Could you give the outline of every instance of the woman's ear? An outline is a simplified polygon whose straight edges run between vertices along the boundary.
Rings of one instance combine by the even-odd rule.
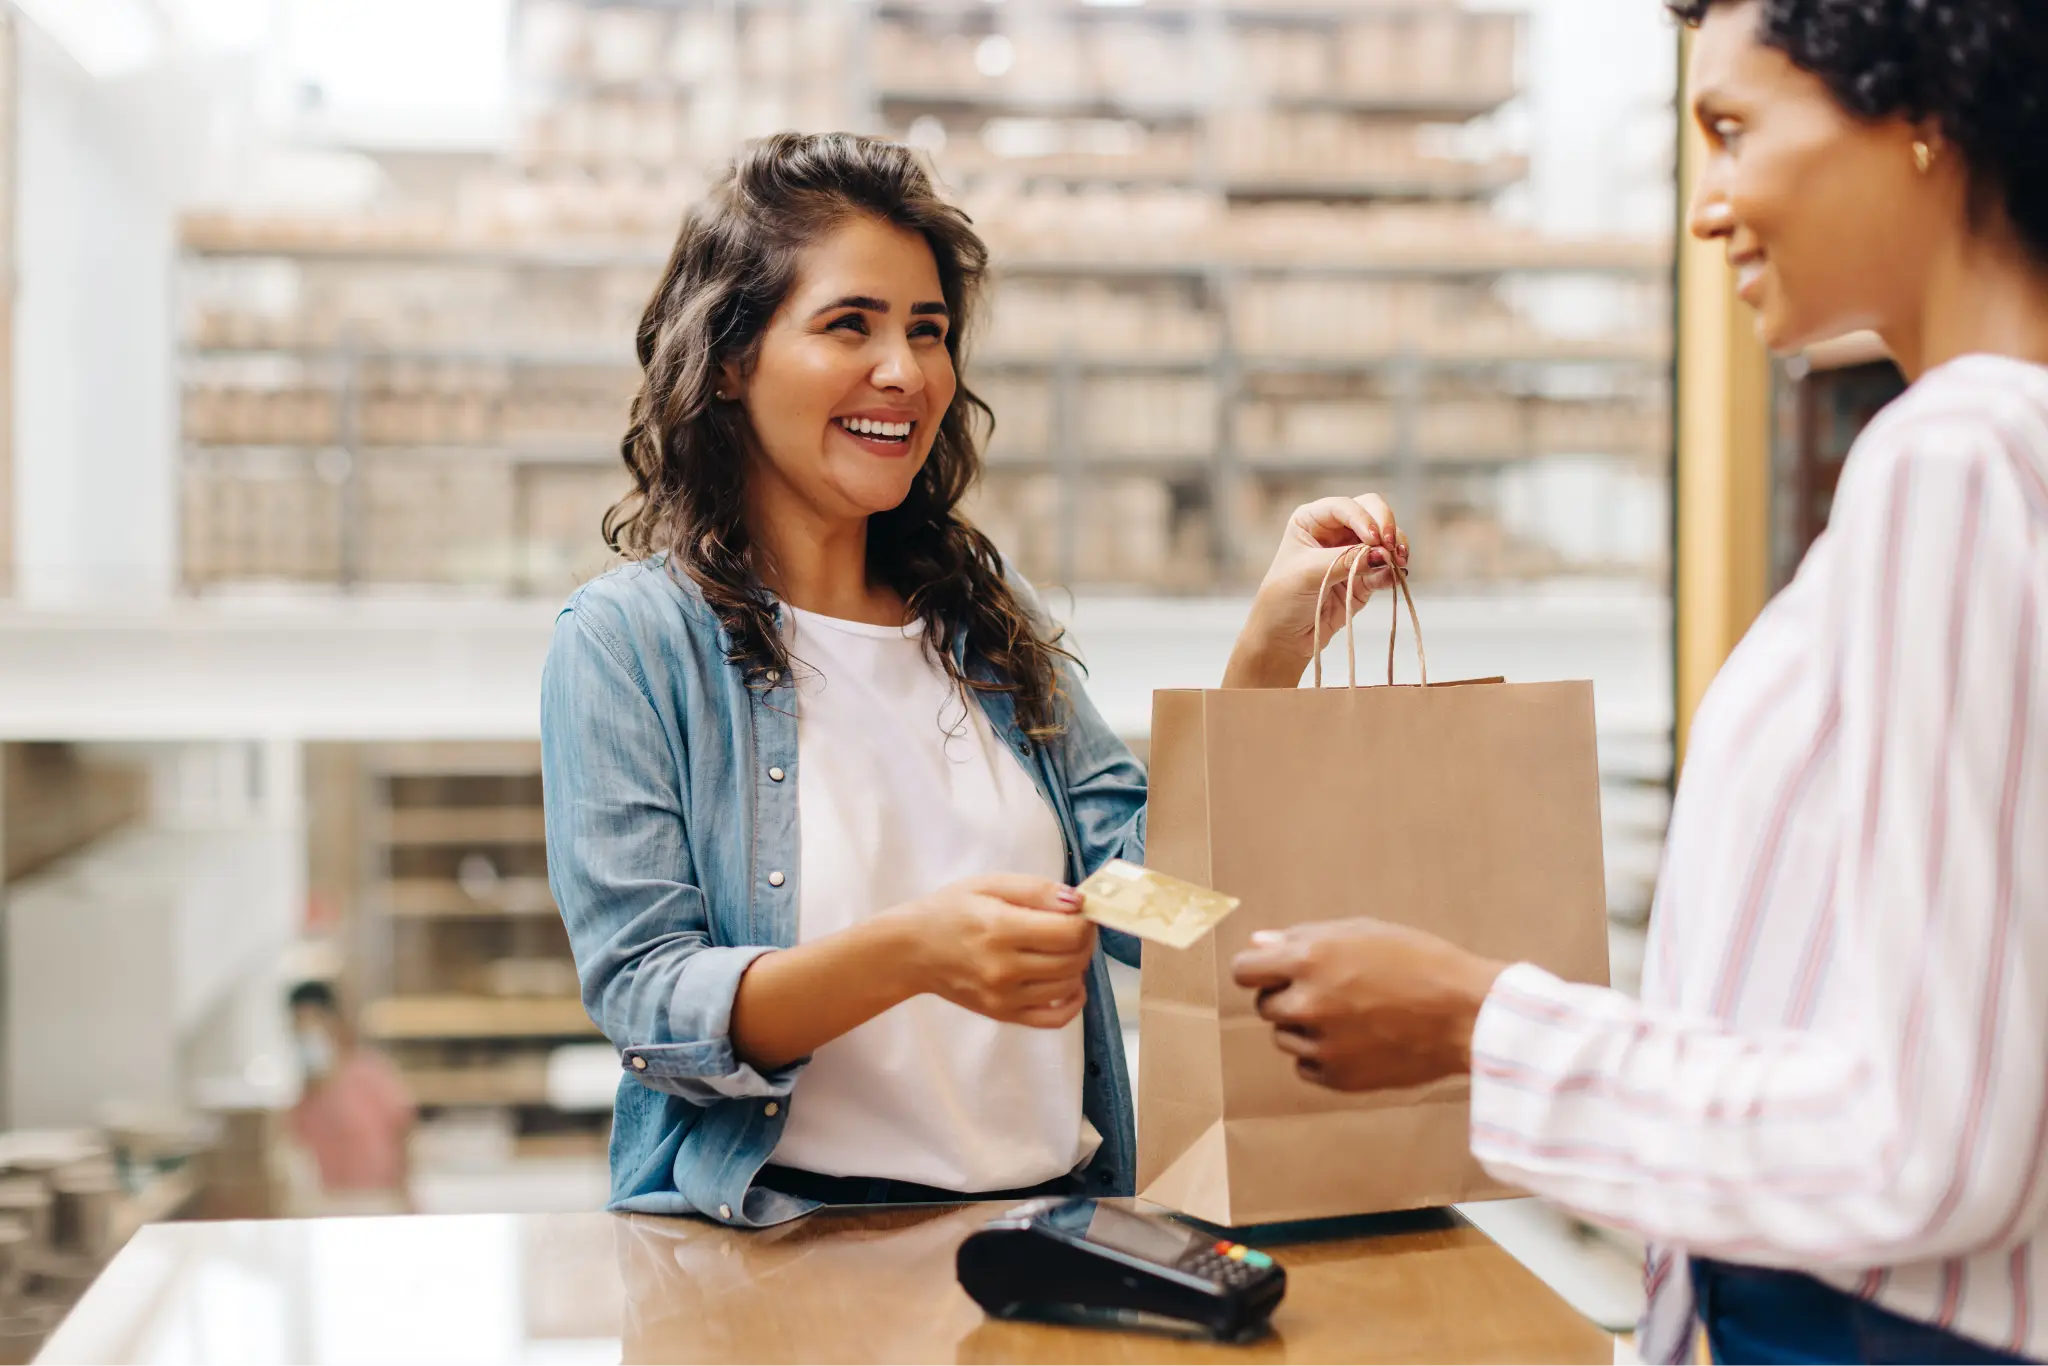
[[[731,362],[727,362],[719,367],[714,396],[718,401],[727,402],[736,401],[743,395],[744,387],[737,365]]]

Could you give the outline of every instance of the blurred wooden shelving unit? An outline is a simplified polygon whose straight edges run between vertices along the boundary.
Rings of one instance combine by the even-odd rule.
[[[356,751],[363,860],[353,955],[362,1034],[394,1055],[418,1104],[430,1107],[493,1107],[513,1110],[526,1119],[550,1118],[549,1056],[562,1045],[602,1041],[582,1005],[565,931],[547,888],[537,746],[529,743],[481,744],[364,745]]]
[[[1540,469],[1562,461],[1658,505],[1670,459],[1671,253],[1668,241],[1542,237],[1496,210],[1528,180],[1528,155],[1515,130],[1524,85],[1525,17],[1444,0],[1323,0],[1285,5],[783,0],[519,0],[514,47],[523,129],[504,165],[438,204],[352,218],[214,214],[186,222],[186,581],[197,588],[264,578],[348,585],[423,583],[555,595],[608,562],[595,526],[625,484],[616,449],[637,375],[628,344],[679,214],[741,138],[783,128],[876,128],[921,145],[995,250],[995,297],[967,375],[999,413],[974,514],[1034,578],[1068,585],[1184,592],[1237,591],[1256,579],[1282,518],[1303,497],[1373,485],[1397,496],[1431,582],[1470,585],[1584,572],[1661,577],[1660,551],[1565,556],[1511,506]]]
[[[595,1031],[578,997],[495,997],[453,994],[391,996],[368,1002],[362,1013],[362,1029],[367,1036],[385,1042],[406,1042],[484,1039],[541,1040],[589,1038]]]
[[[1500,473],[1555,457],[1592,458],[1653,482],[1668,456],[1669,248],[1663,241],[1558,241],[1516,229],[1494,212],[1494,199],[1525,181],[1529,164],[1499,116],[1521,96],[1522,15],[1443,2],[976,6],[943,0],[891,0],[862,9],[877,126],[926,147],[995,247],[998,282],[992,325],[977,362],[1000,416],[977,516],[1030,572],[1057,582],[1193,591],[1240,588],[1257,578],[1284,515],[1302,498],[1374,484],[1397,496],[1432,582],[1481,583],[1571,570],[1538,546],[1516,546],[1501,514]],[[1561,289],[1597,296],[1612,325],[1558,330],[1540,296]]]

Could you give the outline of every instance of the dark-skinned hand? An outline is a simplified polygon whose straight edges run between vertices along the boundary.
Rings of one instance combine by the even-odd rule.
[[[1259,932],[1232,963],[1237,985],[1256,991],[1258,1013],[1275,1026],[1275,1045],[1294,1057],[1302,1078],[1341,1091],[1364,1091],[1415,1086],[1469,1071],[1472,1032],[1482,1003],[1504,965],[1477,956],[1424,932],[1368,918],[1302,924],[1287,930]]]

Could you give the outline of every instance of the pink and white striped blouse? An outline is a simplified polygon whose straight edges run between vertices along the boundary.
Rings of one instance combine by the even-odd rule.
[[[1687,1361],[1694,1345],[1687,1254],[1802,1270],[1898,1312],[2028,1356],[2048,1356],[2048,714],[2048,368],[1974,355],[1932,370],[1869,426],[1847,461],[1829,529],[1730,657],[1698,711],[1667,841],[1641,1002],[1516,965],[1501,977],[1479,1018],[1473,1045],[1472,1147],[1492,1174],[1649,1240],[1650,1308],[1638,1346],[1648,1361]]]

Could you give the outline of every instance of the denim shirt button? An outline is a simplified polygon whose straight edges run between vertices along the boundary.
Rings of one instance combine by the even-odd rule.
[[[1103,1070],[1102,1063],[1092,1061],[1087,1064],[1086,1069],[1088,1075],[1092,1077],[1101,1077]]]
[[[771,1101],[764,1106],[763,1114],[771,1118],[775,1116],[779,1113],[779,1106],[777,1102]]]
[[[727,1204],[721,1204],[718,1208],[718,1215],[721,1220],[730,1220],[732,1217],[731,1207]]]
[[[779,670],[769,669],[765,674],[766,681],[772,684],[778,683],[781,675]]]
[[[630,1058],[630,1064],[635,1070],[640,1071],[646,1070],[647,1064],[645,1058],[637,1055]]]
[[[786,880],[785,875],[782,871],[770,871],[767,879],[770,885],[778,888],[784,885]]]
[[[778,783],[783,781],[786,775],[784,770],[779,765],[768,769],[768,775],[771,780]]]

